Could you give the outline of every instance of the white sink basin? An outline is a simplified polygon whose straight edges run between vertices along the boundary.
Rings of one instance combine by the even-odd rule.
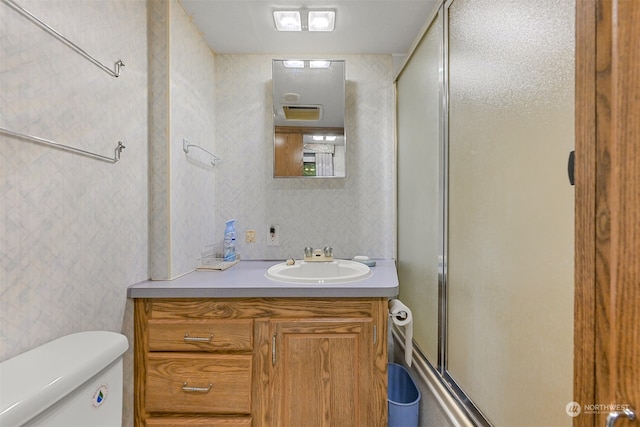
[[[372,273],[369,267],[359,262],[347,260],[336,260],[329,262],[309,262],[296,260],[295,264],[289,265],[285,262],[277,264],[269,268],[265,275],[267,278],[275,281],[295,283],[346,283],[361,280],[370,277]]]

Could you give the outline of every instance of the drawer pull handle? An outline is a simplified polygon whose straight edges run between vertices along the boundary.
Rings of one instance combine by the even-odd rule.
[[[186,392],[201,392],[205,393],[211,390],[212,386],[212,383],[208,384],[208,387],[191,387],[187,386],[188,382],[184,382],[183,387],[182,385],[182,390]]]
[[[184,338],[183,338],[185,342],[211,342],[213,338],[212,334],[207,337],[191,337],[190,338],[189,333],[185,333]]]

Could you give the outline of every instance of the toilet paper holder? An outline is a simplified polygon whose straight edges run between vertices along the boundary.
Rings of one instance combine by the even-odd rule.
[[[399,320],[403,321],[407,319],[408,315],[409,314],[405,311],[400,311],[396,313],[389,313],[389,317],[394,317],[398,320]]]

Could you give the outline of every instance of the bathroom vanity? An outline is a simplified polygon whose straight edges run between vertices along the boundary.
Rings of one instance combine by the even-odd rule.
[[[186,425],[205,426],[361,426],[387,426],[387,341],[388,299],[397,296],[398,284],[394,260],[381,260],[371,276],[351,283],[306,284],[277,282],[264,277],[266,270],[277,262],[243,261],[228,270],[211,272],[193,272],[172,281],[147,281],[131,286],[127,294],[135,300],[135,425],[161,427]]]

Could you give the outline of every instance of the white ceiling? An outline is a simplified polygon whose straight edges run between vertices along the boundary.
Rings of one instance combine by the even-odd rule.
[[[425,25],[428,16],[441,0],[225,0],[181,0],[184,7],[212,50],[217,53],[256,54],[387,54],[406,55]],[[274,25],[272,11],[291,8],[314,9],[336,9],[335,32],[277,32]]]

